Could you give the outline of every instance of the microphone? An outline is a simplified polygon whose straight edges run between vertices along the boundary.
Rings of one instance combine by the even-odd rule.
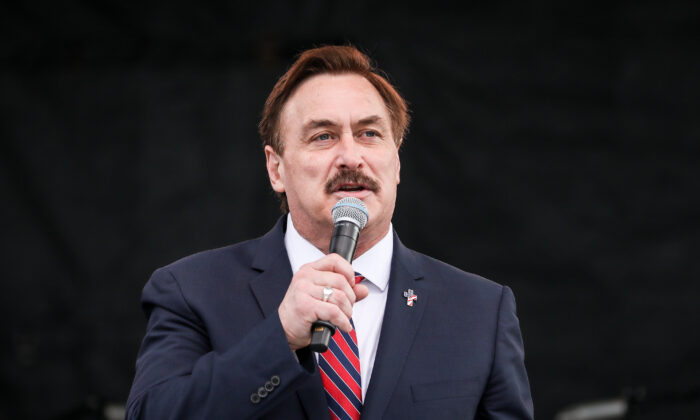
[[[345,197],[338,201],[332,209],[332,216],[335,225],[329,248],[329,253],[336,253],[351,263],[357,246],[360,231],[366,224],[369,218],[369,214],[365,205],[360,199],[353,197]],[[311,351],[323,353],[328,350],[328,346],[331,336],[335,334],[337,327],[328,321],[318,320],[312,324],[312,330],[311,341],[309,347]]]

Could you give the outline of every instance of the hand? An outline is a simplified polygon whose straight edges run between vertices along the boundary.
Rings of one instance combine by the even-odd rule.
[[[293,277],[283,300],[277,310],[290,347],[294,351],[310,344],[311,330],[312,323],[320,319],[329,321],[345,332],[349,332],[352,328],[350,320],[354,303],[369,295],[366,285],[355,284],[354,271],[350,264],[337,254],[329,254],[314,262],[302,266]],[[323,287],[330,287],[334,290],[327,302],[323,301]]]

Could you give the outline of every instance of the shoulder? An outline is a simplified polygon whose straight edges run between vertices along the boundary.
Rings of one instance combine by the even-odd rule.
[[[164,271],[169,271],[175,275],[200,274],[206,274],[210,271],[216,271],[221,269],[234,267],[238,265],[250,265],[250,261],[252,260],[257,239],[253,239],[239,243],[218,248],[198,252],[179,259],[158,269]]]
[[[247,241],[219,248],[202,251],[184,257],[157,269],[154,274],[166,273],[179,281],[187,281],[191,279],[216,278],[224,273],[229,273],[233,271],[238,271],[244,267],[250,267],[250,262],[253,256],[256,239]]]
[[[180,278],[194,276],[200,278],[215,277],[221,273],[228,273],[265,267],[273,259],[279,257],[280,253],[285,252],[284,243],[284,224],[281,218],[276,225],[263,236],[219,248],[202,251],[177,260],[157,270],[170,272],[174,276]]]
[[[262,237],[219,248],[203,251],[187,256],[155,270],[144,287],[142,295],[142,303],[148,307],[154,304],[170,308],[181,308],[177,311],[193,311],[207,314],[210,308],[230,306],[230,298],[235,296],[239,303],[249,295],[249,284],[274,260],[280,261],[283,253],[286,259],[283,237],[283,230],[277,224],[272,230]]]
[[[142,297],[142,303],[156,303],[160,306],[171,308],[190,308],[197,305],[198,301],[212,298],[225,292],[229,294],[240,293],[244,285],[243,279],[255,274],[250,268],[250,264],[245,262],[250,242],[246,242],[215,249],[208,250],[187,256],[155,270],[144,287]]]

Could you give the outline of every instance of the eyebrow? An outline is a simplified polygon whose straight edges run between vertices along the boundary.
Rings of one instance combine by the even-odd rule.
[[[384,122],[383,118],[377,115],[373,115],[368,117],[367,117],[360,120],[358,122],[359,125],[366,125]]]
[[[302,131],[306,132],[319,128],[329,127],[333,127],[338,126],[338,124],[330,120],[326,119],[323,119],[319,120],[312,120],[305,124]]]
[[[336,127],[340,125],[338,123],[328,119],[321,119],[319,120],[312,120],[304,125],[303,130],[305,132],[319,128],[330,127]],[[376,115],[373,115],[360,119],[357,123],[352,125],[366,125],[378,123],[383,123],[384,119],[380,116]]]

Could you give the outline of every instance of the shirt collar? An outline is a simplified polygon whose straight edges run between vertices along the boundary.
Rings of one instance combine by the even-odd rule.
[[[371,248],[352,262],[353,269],[367,278],[365,280],[370,282],[383,291],[386,289],[389,280],[393,250],[393,225],[390,224],[390,228],[385,236]],[[326,255],[300,235],[294,226],[290,215],[288,213],[287,218],[287,227],[284,239],[285,245],[293,273],[297,272],[301,266],[310,262],[317,260]]]

